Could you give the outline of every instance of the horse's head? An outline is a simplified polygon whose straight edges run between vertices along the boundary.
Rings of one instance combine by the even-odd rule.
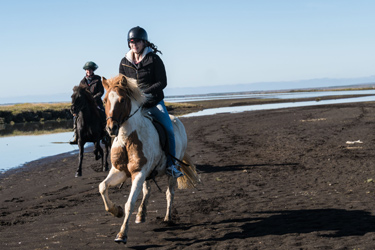
[[[113,137],[117,136],[120,128],[121,124],[131,117],[132,113],[132,108],[136,109],[140,107],[144,101],[144,96],[142,92],[137,85],[136,80],[127,78],[123,75],[119,75],[115,77],[107,80],[104,76],[102,80],[103,85],[106,90],[106,94],[104,98],[106,116],[107,116],[106,128],[108,133]]]
[[[77,114],[82,110],[89,104],[94,101],[89,91],[86,86],[81,85],[77,85],[79,86],[74,86],[73,90],[73,94],[71,96],[72,102],[71,109],[71,113],[73,114]]]

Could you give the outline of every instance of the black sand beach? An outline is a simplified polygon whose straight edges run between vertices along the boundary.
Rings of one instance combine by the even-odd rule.
[[[22,168],[0,176],[0,249],[242,249],[374,249],[375,245],[375,152],[375,103],[371,102],[295,108],[187,118],[181,118],[187,130],[189,141],[189,151],[200,172],[203,183],[194,189],[176,191],[174,206],[174,225],[167,225],[162,222],[166,208],[165,194],[166,188],[166,178],[159,181],[163,193],[153,184],[146,223],[134,224],[135,215],[132,216],[127,246],[119,245],[113,242],[123,220],[113,217],[105,211],[98,189],[99,184],[108,174],[100,171],[100,162],[95,161],[92,152],[86,152],[82,178],[74,178],[78,157],[65,154],[33,162]],[[111,199],[122,205],[126,202],[130,182],[121,189],[115,188],[110,191]]]

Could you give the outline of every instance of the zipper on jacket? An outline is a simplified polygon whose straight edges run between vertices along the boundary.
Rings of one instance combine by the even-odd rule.
[[[136,68],[122,63],[123,66],[133,69],[136,71],[136,75],[137,85],[139,85],[139,80],[138,69],[136,69]]]

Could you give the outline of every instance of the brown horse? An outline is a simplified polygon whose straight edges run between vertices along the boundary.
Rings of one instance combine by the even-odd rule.
[[[80,84],[80,85],[73,88],[71,112],[77,115],[77,130],[79,153],[79,162],[77,171],[75,176],[78,177],[82,176],[82,166],[84,151],[84,145],[88,142],[94,142],[94,152],[96,160],[101,159],[102,161],[102,167],[103,171],[108,171],[108,158],[110,145],[111,141],[109,136],[106,132],[105,127],[105,114],[100,114],[94,99],[91,93],[86,86]],[[106,151],[105,160],[105,166],[104,163],[104,155],[103,150],[100,145],[100,140],[104,143]]]
[[[99,190],[102,196],[106,210],[117,217],[121,217],[125,214],[124,221],[115,241],[119,243],[126,243],[129,226],[129,220],[135,205],[135,203],[143,187],[143,198],[136,217],[136,223],[141,223],[146,221],[146,207],[150,193],[150,180],[146,180],[152,174],[157,177],[165,175],[167,157],[160,144],[158,133],[151,120],[142,109],[142,105],[147,97],[138,87],[134,79],[128,79],[123,76],[118,76],[109,80],[103,79],[103,85],[107,92],[104,100],[106,104],[107,125],[107,129],[110,135],[115,138],[111,150],[111,157],[112,167],[107,177],[99,186]],[[185,152],[187,147],[187,138],[184,126],[179,119],[170,115],[174,127],[176,144],[176,158],[185,163],[180,166],[185,175],[177,179],[172,177],[168,177],[168,188],[166,192],[167,202],[167,209],[164,221],[171,221],[172,202],[174,197],[176,182],[178,182],[178,188],[184,188],[191,187],[200,181],[195,168],[189,157]],[[125,212],[121,206],[117,206],[108,198],[108,188],[115,186],[123,182],[129,178],[132,182],[129,197],[125,205]]]

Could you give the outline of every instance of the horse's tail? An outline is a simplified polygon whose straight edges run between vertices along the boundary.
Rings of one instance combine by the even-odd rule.
[[[188,154],[185,153],[183,160],[184,164],[180,164],[181,168],[180,170],[184,173],[184,176],[177,178],[178,186],[179,189],[183,189],[194,188],[197,184],[201,182],[201,180],[196,170],[196,167],[193,162],[191,158]]]

